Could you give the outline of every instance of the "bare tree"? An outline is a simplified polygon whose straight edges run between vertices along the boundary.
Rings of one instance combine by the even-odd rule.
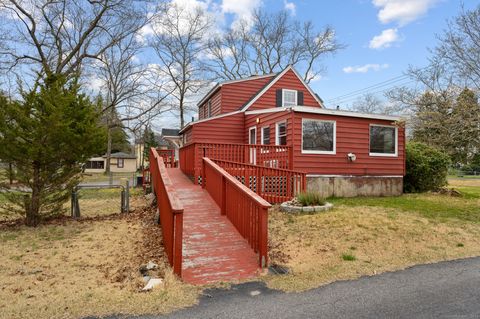
[[[162,6],[155,18],[153,24],[154,35],[150,42],[161,64],[157,71],[171,82],[172,97],[174,97],[173,106],[180,112],[180,127],[184,127],[185,121],[184,117],[188,106],[188,101],[187,99],[189,95],[198,93],[201,88],[205,87],[206,83],[203,76],[205,69],[201,60],[202,56],[206,48],[206,44],[204,40],[208,31],[210,30],[212,22],[206,12],[199,7],[193,8],[184,7],[174,3],[169,3]]]
[[[164,87],[164,83],[148,70],[147,66],[139,62],[137,56],[142,51],[142,45],[136,39],[136,35],[132,34],[111,46],[99,57],[100,61],[94,70],[96,75],[102,83],[101,90],[103,98],[101,113],[106,121],[107,133],[106,172],[110,173],[110,158],[112,147],[112,130],[116,128],[126,129],[135,132],[154,117],[169,110],[164,103],[171,92],[167,92]]]
[[[434,55],[446,65],[452,74],[456,75],[458,81],[465,85],[475,87],[477,90],[480,89],[480,5],[475,9],[467,11],[463,8],[460,14],[453,21],[449,21],[447,28],[442,34],[438,36],[439,44],[433,51]]]
[[[308,83],[324,70],[319,61],[325,56],[336,52],[344,47],[336,41],[334,30],[328,26],[318,32],[312,22],[291,21],[286,11],[271,14],[256,9],[251,22],[241,21],[222,34],[218,35],[209,41],[208,53],[212,58],[210,62],[210,71],[219,79],[232,80],[256,74],[266,74],[280,71],[289,65],[293,65],[302,70],[304,80]]]
[[[384,108],[383,107],[382,102],[376,95],[371,93],[364,94],[366,95],[361,96],[355,100],[352,104],[352,110],[364,113],[382,113]]]
[[[55,1],[47,0],[27,0],[23,1],[9,0],[0,0],[0,10],[9,15],[8,21],[1,26],[4,35],[4,44],[0,48],[0,55],[6,57],[4,63],[8,64],[11,69],[19,65],[29,65],[33,73],[33,81],[51,76],[78,77],[85,61],[99,58],[109,48],[126,37],[137,31],[144,24],[147,17],[139,1],[129,0],[80,0],[76,1],[60,0]],[[5,30],[8,30],[8,36],[5,36]]]

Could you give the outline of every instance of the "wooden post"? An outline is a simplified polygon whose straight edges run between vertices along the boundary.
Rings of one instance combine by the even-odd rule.
[[[262,207],[259,209],[260,217],[259,215],[260,223],[258,228],[259,232],[258,236],[259,240],[259,264],[261,268],[267,267],[268,263],[268,208]]]
[[[226,181],[224,176],[222,174],[222,178],[221,193],[222,198],[221,207],[221,215],[226,215],[226,204],[227,200],[226,195]]]
[[[173,267],[174,273],[180,277],[182,276],[182,252],[183,230],[183,212],[178,213],[174,213],[174,221],[175,225],[174,230],[174,239],[173,256],[174,254],[173,261]]]

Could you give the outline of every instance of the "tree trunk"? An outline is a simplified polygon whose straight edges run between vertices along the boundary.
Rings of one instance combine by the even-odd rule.
[[[40,169],[36,163],[34,163],[33,179],[32,192],[31,197],[26,196],[25,201],[26,225],[33,227],[37,226],[40,220],[39,212],[40,210],[40,196],[41,186],[40,173]]]
[[[184,126],[184,106],[183,104],[184,100],[184,96],[182,92],[180,98],[179,102],[180,120],[180,128],[181,130]]]
[[[9,184],[12,185],[13,183],[14,176],[13,167],[12,163],[9,163],[8,173],[9,177]]]
[[[107,132],[107,150],[106,155],[105,172],[106,174],[110,174],[110,162],[111,158],[112,140],[112,136],[111,132],[112,128],[109,126],[108,125]]]

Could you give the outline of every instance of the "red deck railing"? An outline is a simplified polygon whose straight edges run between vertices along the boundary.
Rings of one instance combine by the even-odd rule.
[[[173,149],[156,149],[157,152],[160,157],[162,157],[165,167],[170,168],[176,167],[175,152],[175,150]]]
[[[272,168],[220,160],[212,160],[244,185],[253,191],[267,201],[271,203],[281,203],[290,200],[300,192],[305,190],[306,186],[306,174],[302,172],[284,169]]]
[[[221,209],[221,214],[226,215],[239,232],[248,242],[252,248],[258,255],[258,261],[261,268],[266,267],[268,260],[268,253],[267,249],[268,239],[268,210],[271,205],[236,179],[229,174],[218,165],[208,158],[202,158],[203,174],[202,185],[209,193]]]
[[[194,177],[194,181],[200,182],[198,177],[202,176],[202,158],[206,157],[211,159],[228,161],[262,166],[267,167],[285,169],[292,169],[293,165],[293,154],[291,146],[275,145],[241,144],[211,143],[192,143],[185,146],[180,149],[180,167],[185,174]]]
[[[164,247],[170,264],[175,274],[181,277],[182,263],[182,249],[183,227],[183,207],[176,195],[173,185],[167,173],[163,159],[154,148],[151,148],[149,156],[151,183],[154,192],[156,196],[158,209],[159,211],[162,230]]]

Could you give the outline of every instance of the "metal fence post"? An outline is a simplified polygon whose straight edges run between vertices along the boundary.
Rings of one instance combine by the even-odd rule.
[[[125,200],[125,213],[129,213],[129,180],[126,181]]]
[[[125,213],[125,199],[126,195],[125,193],[125,189],[122,189],[121,194],[121,213]]]

